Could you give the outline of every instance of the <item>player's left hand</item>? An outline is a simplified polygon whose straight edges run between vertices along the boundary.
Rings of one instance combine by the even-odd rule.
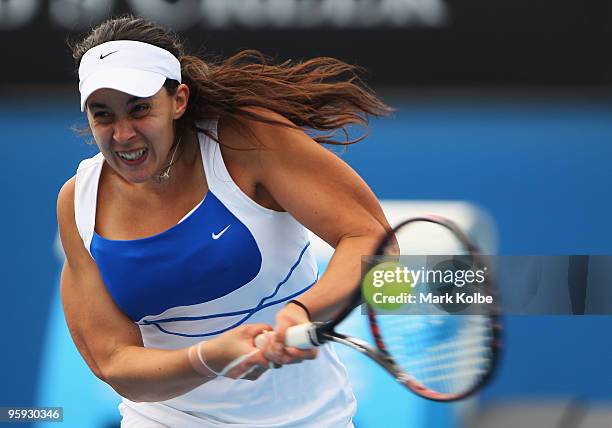
[[[267,358],[278,364],[289,364],[298,363],[302,361],[316,358],[319,351],[315,348],[308,350],[303,350],[292,347],[288,347],[284,345],[285,337],[285,333],[288,327],[302,324],[310,322],[307,314],[302,308],[294,304],[288,304],[276,314],[274,334],[271,338],[271,344],[267,349],[268,353]]]

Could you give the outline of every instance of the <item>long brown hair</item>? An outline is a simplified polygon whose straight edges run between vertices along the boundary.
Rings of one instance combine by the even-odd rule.
[[[244,50],[226,59],[215,59],[205,60],[187,53],[179,37],[170,30],[142,18],[128,15],[107,20],[91,30],[81,41],[68,42],[78,68],[83,54],[93,47],[112,40],[135,40],[158,46],[170,52],[180,60],[183,81],[190,89],[190,98],[186,112],[176,124],[178,134],[188,127],[193,127],[197,120],[225,117],[237,118],[243,117],[262,122],[285,125],[257,114],[251,107],[264,108],[275,112],[290,120],[295,126],[305,130],[324,133],[312,137],[321,144],[351,144],[364,139],[367,133],[351,141],[347,128],[354,124],[368,128],[368,115],[381,116],[390,114],[393,110],[379,99],[360,77],[363,69],[334,58],[320,57],[298,62],[289,60],[276,64],[257,50]],[[168,80],[164,86],[172,94],[178,82]],[[343,131],[344,141],[334,138],[338,131]]]

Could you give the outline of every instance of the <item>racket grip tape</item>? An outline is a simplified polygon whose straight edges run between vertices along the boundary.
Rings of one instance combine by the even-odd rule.
[[[302,349],[310,349],[320,345],[321,344],[317,341],[316,328],[316,324],[312,323],[306,323],[290,327],[286,330],[285,337],[285,345],[291,347]],[[265,339],[265,332],[255,337],[254,343],[256,347],[260,348],[263,346]]]

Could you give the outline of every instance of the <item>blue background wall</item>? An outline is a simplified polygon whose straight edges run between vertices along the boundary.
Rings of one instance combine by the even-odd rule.
[[[499,249],[502,254],[612,254],[612,143],[612,103],[555,97],[547,100],[453,99],[393,103],[399,109],[393,118],[372,121],[372,133],[366,141],[352,147],[342,156],[361,174],[381,199],[463,199],[481,206],[493,216],[499,229]],[[85,144],[70,131],[69,126],[85,121],[78,112],[77,102],[46,95],[32,101],[0,98],[0,144],[4,161],[1,168],[3,180],[0,216],[4,240],[0,252],[0,265],[3,273],[1,307],[5,316],[0,361],[0,406],[33,405],[40,377],[40,363],[50,306],[60,267],[52,252],[56,229],[55,210],[56,195],[63,182],[72,176],[80,159],[96,154],[96,148]],[[508,320],[507,349],[499,375],[483,396],[484,401],[521,396],[579,395],[598,400],[611,399],[608,364],[612,356],[612,341],[606,341],[612,322],[608,317],[518,317]]]

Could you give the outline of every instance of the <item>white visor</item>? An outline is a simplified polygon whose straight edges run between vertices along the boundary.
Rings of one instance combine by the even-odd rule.
[[[119,40],[104,43],[96,46],[87,51],[82,57],[79,68],[79,88],[81,96],[81,111],[85,110],[86,101],[92,93],[99,89],[106,88],[117,90],[138,97],[149,97],[155,95],[162,87],[166,79],[172,79],[181,82],[181,68],[179,60],[169,52],[156,46],[142,42],[127,40]]]

